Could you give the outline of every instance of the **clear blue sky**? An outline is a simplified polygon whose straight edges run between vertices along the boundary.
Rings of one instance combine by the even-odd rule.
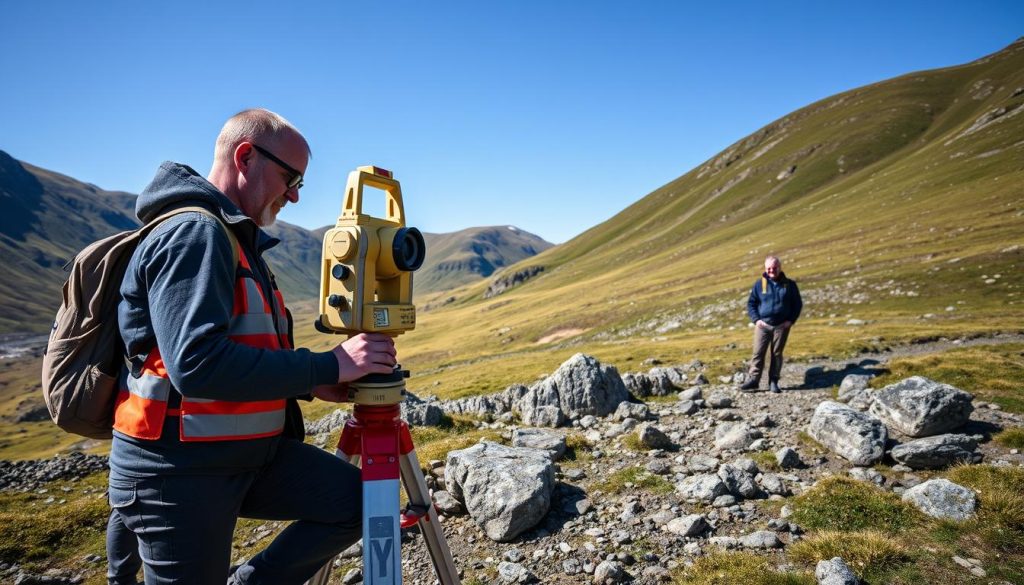
[[[182,2],[7,0],[0,9],[0,148],[18,159],[111,189],[139,193],[162,160],[184,161],[205,174],[209,169],[214,138],[225,118],[242,109],[261,105],[281,113],[305,132],[314,152],[299,205],[286,207],[280,219],[309,228],[335,223],[346,174],[360,164],[390,167],[402,182],[410,224],[430,232],[448,232],[472,226],[513,224],[557,243],[572,238],[778,117],[831,94],[913,71],[960,64],[1001,49],[1024,34],[1024,2],[669,2],[440,1]]]

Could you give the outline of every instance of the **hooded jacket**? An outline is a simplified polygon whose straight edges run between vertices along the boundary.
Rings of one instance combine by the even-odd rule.
[[[216,220],[198,213],[183,213],[163,222],[142,241],[129,262],[121,287],[122,300],[118,309],[119,326],[132,371],[137,375],[152,347],[159,346],[168,375],[177,393],[190,398],[222,400],[275,400],[308,394],[315,385],[336,383],[338,374],[337,360],[331,352],[314,353],[307,350],[263,349],[236,343],[227,337],[234,300],[235,272],[234,255],[223,227]],[[153,441],[132,438],[115,431],[110,460],[112,469],[129,476],[143,476],[158,472],[217,468],[250,469],[263,464],[272,454],[280,437],[206,443],[183,443],[178,439],[177,419],[169,416],[160,439]],[[267,235],[218,189],[186,165],[165,162],[137,200],[136,214],[143,223],[179,206],[200,205],[219,215],[232,231],[253,262],[254,275],[266,298],[272,297],[272,276],[261,255],[280,241]]]
[[[799,317],[802,309],[802,300],[796,282],[787,278],[785,273],[780,273],[778,280],[774,281],[764,273],[761,278],[754,282],[747,304],[748,315],[752,323],[762,320],[773,327],[787,321],[795,323]]]

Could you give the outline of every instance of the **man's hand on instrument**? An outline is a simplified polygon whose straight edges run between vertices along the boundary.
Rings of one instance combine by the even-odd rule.
[[[360,333],[335,347],[332,351],[338,361],[339,369],[339,383],[352,381],[371,373],[390,374],[397,362],[396,351],[393,340],[390,336],[380,333]]]

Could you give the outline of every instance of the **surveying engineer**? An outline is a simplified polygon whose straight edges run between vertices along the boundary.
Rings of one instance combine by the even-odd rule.
[[[754,326],[753,352],[746,382],[740,387],[743,391],[758,391],[765,363],[766,354],[770,348],[771,358],[769,373],[769,387],[772,392],[782,392],[778,384],[783,361],[783,353],[791,328],[799,318],[802,308],[802,302],[796,282],[788,279],[782,270],[781,260],[774,256],[767,256],[764,263],[764,273],[753,285],[747,304],[748,315]]]
[[[372,373],[390,374],[397,360],[392,339],[384,334],[358,334],[325,353],[292,348],[289,313],[262,254],[279,242],[262,231],[287,203],[297,203],[310,151],[305,139],[290,123],[271,111],[245,110],[228,120],[217,139],[212,169],[205,179],[186,165],[164,162],[137,201],[137,215],[144,223],[179,206],[200,206],[207,211],[186,211],[163,221],[140,244],[129,262],[121,287],[118,321],[130,364],[116,404],[110,463],[109,501],[117,517],[137,538],[147,584],[301,584],[326,562],[361,537],[361,472],[348,462],[301,441],[301,416],[294,399],[308,394],[335,403],[347,398],[346,383]],[[292,521],[270,545],[229,574],[233,530],[238,517]]]

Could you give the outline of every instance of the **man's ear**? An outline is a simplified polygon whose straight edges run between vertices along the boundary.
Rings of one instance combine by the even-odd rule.
[[[246,175],[253,163],[255,152],[251,143],[242,141],[235,149],[233,155],[233,162],[238,172],[244,175]]]

